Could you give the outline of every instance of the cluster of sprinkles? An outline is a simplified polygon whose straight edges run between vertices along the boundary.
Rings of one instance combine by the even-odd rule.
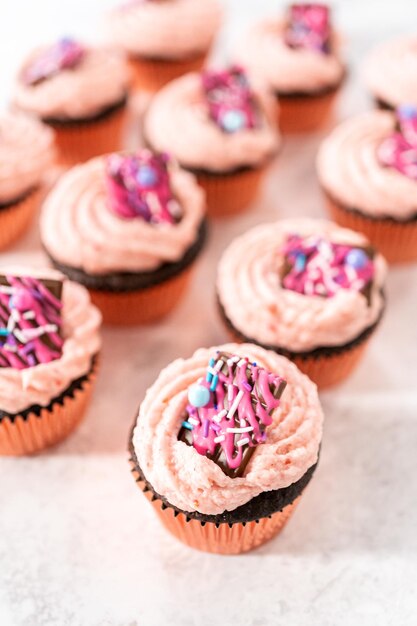
[[[307,4],[297,3],[289,6],[287,22],[285,32],[285,42],[290,48],[312,50],[320,53],[329,54],[331,50],[331,29],[330,10],[328,6],[318,3],[309,3]]]
[[[39,280],[31,277],[6,275],[0,277],[0,367],[11,367],[17,369],[23,369],[43,363],[47,363],[60,357],[62,353],[63,341],[61,334],[62,319],[61,314],[62,304],[61,300],[62,282],[57,280]]]
[[[54,76],[63,70],[72,69],[76,68],[84,58],[86,51],[82,45],[73,39],[67,37],[59,40],[45,50],[38,56],[26,67],[23,77],[24,82],[28,85],[35,85]]]
[[[288,236],[280,252],[284,258],[282,281],[283,288],[305,295],[314,296],[332,297],[342,289],[346,289],[367,292],[374,276],[373,250],[336,243],[314,235],[305,237],[295,234]]]
[[[232,66],[229,70],[221,71],[206,71],[202,73],[202,82],[210,117],[218,126],[221,130],[227,133],[234,133],[244,129],[253,129],[259,125],[259,113],[255,98],[244,70],[238,66]]]
[[[178,438],[194,448],[201,455],[206,456],[216,463],[227,475],[233,478],[242,476],[257,445],[265,442],[267,438],[266,427],[272,423],[272,413],[278,406],[287,382],[279,376],[270,372],[245,358],[227,353],[217,352],[216,357],[210,359],[205,377],[188,389],[188,403]]]
[[[385,166],[395,168],[397,171],[411,179],[417,180],[417,107],[413,105],[403,105],[396,110],[397,125],[394,133],[385,139],[380,145],[378,149],[378,157],[381,163]]]
[[[106,166],[106,181],[111,210],[120,217],[127,219],[139,218],[151,224],[175,224],[179,222],[182,216],[181,206],[173,194],[170,183],[169,168],[169,157],[165,154],[154,153],[145,149],[136,153],[125,155],[116,153],[108,156]]]

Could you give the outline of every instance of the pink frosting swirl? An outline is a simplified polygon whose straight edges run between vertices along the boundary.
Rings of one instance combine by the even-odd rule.
[[[75,68],[63,70],[36,84],[30,85],[25,83],[24,76],[26,69],[47,47],[43,47],[34,51],[25,62],[17,78],[14,90],[13,101],[19,108],[33,113],[42,118],[77,119],[95,115],[110,106],[122,100],[126,93],[128,82],[128,72],[124,57],[116,51],[104,48],[87,48],[81,62]]]
[[[274,91],[282,94],[296,92],[310,93],[337,85],[341,80],[345,70],[344,65],[340,57],[339,45],[337,39],[333,44],[334,49],[329,55],[306,48],[291,48],[285,42],[285,20],[270,19],[255,25],[247,35],[238,44],[235,50],[233,58],[246,67],[249,73],[259,77]]]
[[[171,188],[183,210],[182,219],[175,225],[166,223],[155,225],[140,219],[124,219],[115,214],[110,208],[105,176],[106,168],[106,157],[99,157],[73,168],[62,176],[44,203],[40,225],[43,244],[52,257],[63,264],[79,267],[91,274],[103,274],[120,271],[140,272],[154,270],[166,262],[174,262],[180,260],[186,251],[195,242],[205,211],[204,194],[192,175],[175,166],[171,173]]]
[[[26,114],[13,112],[1,112],[0,117],[0,203],[5,204],[17,199],[24,194],[41,183],[45,172],[52,165],[54,158],[54,140],[53,133],[50,129]]]
[[[227,510],[233,510],[251,500],[262,492],[284,488],[299,480],[317,460],[322,433],[323,415],[315,385],[284,357],[250,344],[228,344],[216,348],[200,349],[190,358],[176,360],[161,372],[157,380],[149,389],[141,406],[133,438],[134,448],[142,470],[156,492],[166,497],[170,503],[185,511],[198,511],[204,514],[219,514]],[[231,478],[226,475],[218,465],[177,438],[187,401],[188,388],[205,374],[208,360],[212,357],[216,349],[248,358],[269,371],[283,377],[288,383],[277,410],[272,411],[272,423],[267,428],[266,442],[257,446],[243,477]]]
[[[324,189],[339,202],[349,208],[357,209],[372,216],[379,217],[391,216],[396,218],[405,219],[417,213],[417,181],[406,176],[397,170],[382,164],[378,155],[378,150],[383,141],[393,133],[396,121],[394,113],[376,110],[359,115],[347,120],[340,125],[325,139],[320,148],[317,159],[317,171],[320,182]]]
[[[244,129],[234,133],[226,133],[210,118],[200,73],[191,73],[169,83],[154,97],[144,120],[144,133],[147,140],[155,150],[171,152],[184,167],[207,169],[216,172],[223,172],[243,166],[258,166],[279,149],[280,139],[274,120],[274,103],[268,93],[254,86],[254,91],[261,110],[260,123],[257,128]]]
[[[417,104],[417,36],[413,35],[393,39],[378,45],[370,54],[365,63],[363,72],[365,81],[371,92],[379,99],[394,107],[404,104]]]
[[[365,246],[369,243],[362,235],[339,227],[332,222],[302,218],[282,221],[258,226],[234,240],[223,255],[218,268],[217,285],[218,296],[227,316],[237,330],[261,344],[280,347],[295,352],[309,351],[318,347],[342,345],[352,340],[377,320],[384,305],[381,291],[386,275],[386,264],[381,255],[377,254],[374,260],[374,277],[369,305],[365,295],[357,290],[341,289],[330,298],[314,295],[308,296],[282,287],[281,280],[285,257],[279,253],[290,234],[313,235],[327,238],[334,243],[347,244],[354,246]]]
[[[110,12],[107,20],[106,27],[109,39],[116,45],[130,54],[152,58],[167,59],[183,59],[203,52],[209,48],[220,25],[222,11],[217,0],[171,0],[167,2],[132,2],[126,6],[122,6]]]
[[[99,352],[101,345],[99,330],[101,322],[101,316],[97,309],[91,304],[88,292],[84,287],[65,279],[63,284],[62,303],[62,335],[64,339],[61,357],[50,362],[19,370],[11,368],[0,368],[0,408],[12,414],[24,410],[33,405],[46,406],[54,398],[64,391],[75,380],[87,374],[90,369],[92,357]],[[53,278],[64,279],[60,273],[49,269],[34,271],[29,268],[6,267],[1,269],[1,273],[16,275],[30,275],[40,278]]]

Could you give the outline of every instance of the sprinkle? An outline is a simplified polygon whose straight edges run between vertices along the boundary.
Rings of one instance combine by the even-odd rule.
[[[210,423],[208,419],[205,419],[204,421],[203,434],[206,439],[208,437],[209,431]]]
[[[251,391],[252,391],[252,387],[248,382],[244,381],[242,384],[242,385],[246,390]]]
[[[221,411],[216,415],[212,418],[214,422],[219,423],[221,422],[224,417],[226,417],[227,413],[227,410],[224,409]]]
[[[219,436],[214,438],[214,442],[216,443],[220,443],[225,440],[225,435],[221,435]]]
[[[212,422],[211,425],[212,431],[213,429],[216,433],[217,432],[222,429],[221,428],[220,425],[214,422]]]
[[[186,421],[183,421],[182,424],[183,427],[189,430],[193,430],[193,426]]]
[[[188,422],[194,426],[198,426],[200,423],[201,422],[197,419],[191,416],[188,418]]]
[[[210,386],[210,390],[213,391],[215,391],[216,388],[219,380],[219,376],[216,374],[215,374],[212,379]]]
[[[239,427],[231,428],[227,428],[225,432],[237,434],[254,431],[252,426],[247,426],[249,427],[237,428]]]
[[[255,361],[251,364],[255,367],[257,367],[257,362]]]
[[[242,447],[244,445],[249,443],[250,441],[250,439],[246,437],[239,440],[236,444],[238,447]]]
[[[241,390],[240,389],[232,404],[228,412],[227,416],[230,420],[234,414],[244,394],[245,393]]]
[[[247,360],[243,358],[241,359],[240,360],[237,365],[239,367],[243,367],[241,366],[247,365]]]

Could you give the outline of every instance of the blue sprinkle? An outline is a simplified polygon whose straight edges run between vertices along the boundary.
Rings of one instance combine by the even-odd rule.
[[[0,336],[7,336],[11,333],[10,332],[7,328],[0,328]]]
[[[221,124],[223,129],[227,132],[232,133],[236,132],[240,130],[246,126],[246,117],[243,112],[237,109],[232,109],[225,112],[221,120]]]
[[[417,117],[417,107],[412,104],[404,104],[400,106],[399,106],[397,112],[398,110],[398,115],[400,118],[409,120],[414,118]]]
[[[300,272],[304,270],[306,265],[306,255],[303,253],[298,253],[295,260],[295,264],[294,267],[296,271]]]
[[[182,424],[183,427],[189,430],[193,430],[193,427],[189,422],[183,421]]]
[[[360,269],[364,267],[368,261],[368,257],[364,251],[360,249],[354,248],[347,253],[345,260],[346,264],[347,264],[356,269]]]
[[[146,187],[150,187],[155,185],[158,179],[157,174],[154,169],[147,165],[142,165],[139,169],[136,177],[137,181],[141,186]]]
[[[215,390],[218,383],[219,378],[217,374],[213,377],[213,378],[211,382],[210,389],[212,391],[214,391]]]
[[[257,366],[257,362],[253,362],[252,365],[256,367]]]

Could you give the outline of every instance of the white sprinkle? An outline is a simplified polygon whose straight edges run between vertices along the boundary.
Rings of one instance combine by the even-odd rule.
[[[217,443],[219,443],[225,440],[225,435],[221,435],[219,436],[215,438],[214,437],[214,442]]]
[[[345,271],[348,278],[350,282],[354,282],[355,281],[357,277],[357,273],[355,269],[348,265],[345,266]]]
[[[250,442],[249,438],[246,437],[239,440],[236,445],[239,447],[240,447]]]
[[[223,365],[223,362],[220,358],[215,365],[214,368],[216,373],[218,373],[221,369]]]
[[[4,285],[0,286],[0,293],[11,294],[12,294],[15,292],[15,288],[10,286],[2,286]]]
[[[241,359],[240,359],[237,365],[239,366],[237,367],[240,367],[247,364],[247,360],[243,358]]]
[[[20,314],[18,310],[13,308],[11,312],[11,315],[16,322],[20,320]]]
[[[225,430],[229,433],[233,433],[238,434],[247,432],[251,432],[253,429],[252,425],[247,427],[241,428],[228,428]]]
[[[35,312],[33,311],[27,311],[27,312],[23,314],[23,318],[26,319],[35,319]]]
[[[32,328],[24,329],[20,332],[26,339],[26,341],[39,337],[46,333],[51,332],[56,332],[57,328],[56,324],[46,324],[48,325],[40,326],[37,328]]]
[[[217,423],[220,423],[223,418],[227,415],[227,411],[225,409],[221,411],[211,419]]]
[[[188,418],[188,422],[193,425],[196,426],[198,426],[200,423],[200,421],[195,418],[191,416]]]
[[[217,372],[215,369],[210,366],[207,369],[208,373],[212,374],[214,377],[214,375],[218,373]]]
[[[237,409],[240,402],[244,394],[243,390],[240,390],[234,400],[226,416],[230,419],[234,414]]]

